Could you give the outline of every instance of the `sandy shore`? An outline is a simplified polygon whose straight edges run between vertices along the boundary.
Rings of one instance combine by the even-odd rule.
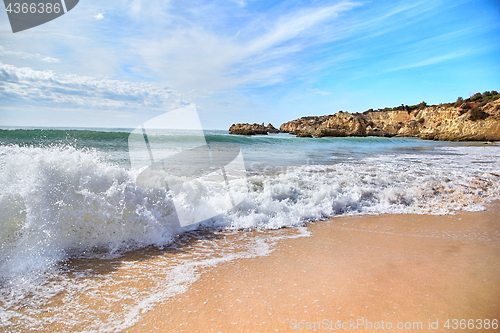
[[[335,328],[342,331],[377,332],[496,331],[492,329],[479,328],[480,321],[500,319],[500,202],[496,202],[484,212],[466,212],[448,216],[393,215],[335,218],[329,221],[313,223],[308,226],[312,236],[281,241],[274,252],[264,257],[237,260],[208,270],[184,293],[163,303],[148,313],[127,332],[240,332],[326,331]],[[460,329],[460,320],[456,325],[453,319],[465,319],[475,329]],[[449,318],[450,329],[444,326]]]

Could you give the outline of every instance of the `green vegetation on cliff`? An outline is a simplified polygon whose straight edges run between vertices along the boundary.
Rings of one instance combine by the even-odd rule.
[[[444,140],[486,140],[495,141],[500,140],[500,94],[496,91],[486,91],[482,93],[477,93],[466,99],[459,97],[455,102],[436,105],[429,105],[425,102],[410,106],[402,104],[401,106],[374,110],[370,109],[362,113],[350,113],[342,111],[329,116],[303,117],[280,125],[280,131],[300,136],[382,136],[389,137],[396,136],[417,137],[425,139]]]
[[[402,104],[401,106],[393,107],[386,107],[382,109],[369,109],[362,113],[365,114],[371,112],[401,111],[405,110],[409,112],[416,110],[421,110],[429,106],[447,106],[460,107],[465,110],[471,109],[477,106],[481,108],[489,102],[496,100],[500,98],[500,95],[497,91],[493,90],[491,91],[486,91],[482,94],[478,92],[472,96],[464,100],[462,97],[458,97],[455,102],[445,103],[437,105],[429,105],[424,101],[418,104],[409,106]]]

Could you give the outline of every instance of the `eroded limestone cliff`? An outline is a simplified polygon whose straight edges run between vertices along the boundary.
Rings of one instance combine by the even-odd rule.
[[[304,137],[317,137],[332,136],[336,137],[351,136],[385,136],[418,137],[424,139],[455,141],[477,140],[482,141],[500,141],[500,95],[495,91],[476,95],[466,100],[459,98],[457,102],[432,106],[427,106],[424,102],[413,107],[403,106],[393,109],[375,111],[371,110],[361,113],[339,112],[333,115],[314,117],[305,117],[285,123],[280,126],[280,131]]]

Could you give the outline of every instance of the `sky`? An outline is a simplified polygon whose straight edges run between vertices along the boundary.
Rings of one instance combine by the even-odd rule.
[[[478,92],[500,89],[500,1],[434,0],[319,1],[221,0],[208,1],[172,0],[134,0],[112,1],[81,0],[74,9],[53,21],[18,33],[12,33],[5,8],[0,8],[0,126],[30,127],[91,127],[134,128],[154,117],[186,105],[196,104],[203,129],[228,129],[232,123],[271,123],[275,126],[303,116],[333,114],[341,110],[351,112],[425,102],[432,104],[451,102]]]

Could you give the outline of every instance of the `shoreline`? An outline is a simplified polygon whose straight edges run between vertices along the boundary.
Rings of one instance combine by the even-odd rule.
[[[318,116],[307,116],[286,122],[279,126],[279,131],[289,133],[301,137],[363,137],[367,136],[384,137],[418,137],[424,139],[444,141],[500,141],[500,94],[496,91],[486,91],[482,94],[478,93],[465,100],[459,97],[456,102],[436,105],[428,105],[424,102],[413,106],[404,105],[376,110],[370,109],[360,113],[353,113],[342,111],[330,115]],[[266,127],[262,124],[239,124],[232,125],[229,129],[230,134],[246,135],[265,134],[278,131],[270,124]]]
[[[336,328],[345,331],[377,332],[390,322],[393,327],[384,331],[397,332],[396,324],[416,323],[416,327],[404,331],[429,331],[429,325],[433,326],[431,331],[449,331],[445,326],[447,319],[452,327],[455,319],[475,320],[476,328],[469,331],[478,331],[479,320],[500,320],[500,200],[487,205],[487,210],[479,212],[460,212],[454,215],[398,215],[352,216],[333,218],[326,221],[310,223],[307,227],[312,236],[279,241],[273,252],[266,256],[240,259],[205,269],[198,280],[192,283],[187,291],[163,302],[144,314],[134,326],[128,328],[124,332],[199,332],[206,331],[237,332],[314,331],[335,329],[335,323],[371,323],[372,329],[368,326]],[[292,228],[281,230],[285,234],[293,234]]]

